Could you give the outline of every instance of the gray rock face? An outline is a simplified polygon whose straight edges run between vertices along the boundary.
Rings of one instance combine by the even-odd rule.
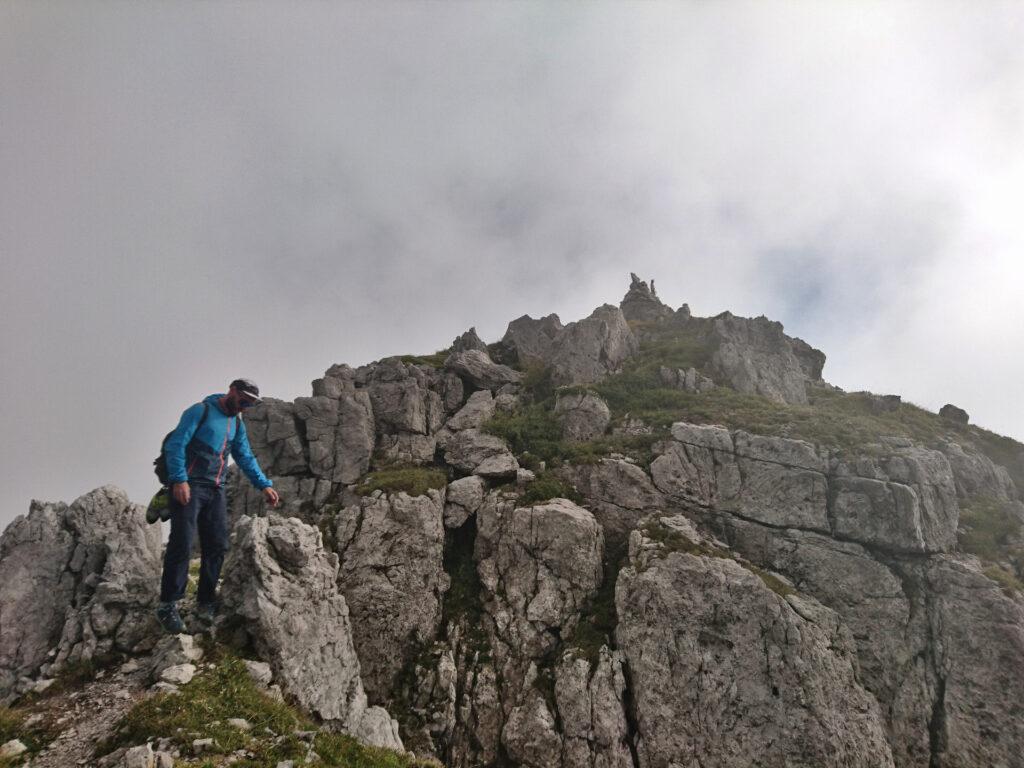
[[[502,340],[502,344],[513,350],[515,356],[522,365],[546,365],[550,359],[554,340],[564,328],[556,313],[536,320],[526,314],[510,323]]]
[[[464,406],[446,422],[446,427],[453,432],[468,429],[478,429],[495,414],[495,400],[489,390],[480,390],[471,394]]]
[[[700,373],[693,367],[686,369],[674,369],[663,366],[659,369],[659,378],[665,386],[690,392],[700,393],[712,390],[715,385],[714,381]]]
[[[589,384],[600,380],[610,373],[618,371],[626,360],[638,353],[639,344],[619,308],[607,304],[594,310],[589,317],[566,326],[553,341],[549,361],[552,371],[552,380],[559,385]]]
[[[944,556],[931,559],[923,580],[932,602],[929,613],[939,676],[933,725],[938,731],[935,748],[942,766],[975,765],[995,765],[1018,766],[1024,764],[1020,749],[1024,741],[1024,724],[1020,716],[1020,691],[1024,689],[1024,606],[1019,598],[1011,599],[981,573],[976,562]]]
[[[505,443],[498,437],[482,433],[477,430],[468,429],[457,433],[449,439],[445,454],[445,461],[459,470],[488,478],[514,477],[519,467],[518,463]]]
[[[825,360],[824,354],[800,340],[785,335],[781,324],[762,317],[751,319],[737,317],[727,312],[711,319],[711,339],[717,345],[710,364],[716,380],[726,381],[738,391],[763,395],[774,401],[798,404],[807,404],[806,385],[807,381],[819,381]]]
[[[620,651],[611,652],[606,646],[601,648],[596,665],[567,653],[555,671],[555,700],[562,727],[562,767],[567,768],[629,768],[633,765],[628,743],[629,738],[624,701],[626,686],[623,668],[624,658]]]
[[[1009,501],[1017,499],[1019,494],[1006,468],[995,464],[986,455],[973,451],[968,451],[956,443],[947,443],[941,448],[949,463],[952,472],[957,495],[961,499],[976,497],[986,497],[994,500]]]
[[[449,580],[443,569],[444,528],[442,522],[444,491],[430,490],[427,495],[411,497],[402,492],[376,498],[364,497],[359,505],[343,508],[336,517],[337,550],[341,560],[339,582],[350,612],[354,642],[361,664],[363,685],[372,701],[386,701],[407,656],[417,645],[432,641],[438,629],[443,596],[448,587]]]
[[[946,404],[939,411],[940,416],[950,422],[958,425],[965,426],[969,423],[969,416],[966,411],[952,404]]]
[[[918,589],[914,598],[905,593],[904,575],[874,557],[858,543],[840,542],[819,533],[776,529],[728,515],[714,513],[704,521],[736,551],[761,567],[786,575],[804,594],[811,595],[836,612],[853,634],[862,682],[881,704],[889,740],[897,765],[925,768],[930,765],[929,724],[932,716],[933,676],[927,663],[929,638],[925,606]]]
[[[603,534],[591,513],[565,499],[556,499],[530,507],[511,507],[492,498],[477,513],[478,528],[475,555],[481,582],[486,592],[485,608],[494,622],[497,634],[518,656],[536,658],[552,647],[554,638],[549,630],[566,626],[577,616],[587,597],[600,585],[602,573]]]
[[[104,486],[76,499],[71,505],[33,502],[28,515],[14,519],[0,540],[0,701],[7,701],[26,689],[27,678],[42,669],[48,674],[56,673],[68,663],[88,660],[111,651],[140,652],[155,637],[155,622],[151,615],[158,593],[161,564],[160,528],[145,524],[145,507],[131,503],[123,491],[113,486]]]
[[[452,347],[452,351],[456,353],[471,350],[478,350],[488,355],[488,349],[486,344],[481,340],[476,331],[475,326],[471,328],[453,341]]]
[[[602,305],[586,318],[563,327],[554,314],[538,321],[525,316],[510,324],[503,340],[504,344],[513,350],[521,363],[551,366],[552,380],[558,385],[588,384],[598,381],[608,374],[619,370],[624,362],[639,351],[638,341],[631,330],[621,309],[610,305]]]
[[[650,467],[655,487],[679,501],[733,511],[746,517],[777,526],[791,526],[828,532],[826,471],[828,467],[815,448],[804,441],[758,436],[739,431],[733,436],[725,428],[677,423],[672,428],[673,440]]]
[[[654,289],[654,283],[652,279],[650,287],[635,274],[631,272],[631,286],[619,305],[625,318],[630,321],[653,322],[669,318],[674,315],[673,310],[658,299]]]
[[[738,430],[734,435],[720,427],[676,423],[672,429],[673,439],[650,467],[655,486],[676,501],[727,511],[764,524],[818,531],[896,552],[938,552],[948,550],[955,542],[959,511],[951,467],[942,453],[914,446],[893,448],[890,456],[878,460],[864,458],[835,463],[818,448],[804,441],[752,435]]]
[[[560,470],[560,476],[572,485],[584,497],[587,507],[601,525],[608,543],[614,540],[623,544],[629,533],[645,515],[664,507],[664,497],[653,484],[650,478],[640,467],[626,461],[613,459],[604,459],[596,464],[588,464],[566,467]]]
[[[611,419],[610,411],[604,400],[596,394],[588,392],[586,393],[560,394],[557,398],[554,410],[555,415],[562,424],[563,437],[570,442],[583,442],[602,437]]]
[[[893,551],[914,552],[939,552],[948,550],[955,544],[959,510],[952,470],[946,456],[937,451],[911,446],[893,449],[893,454],[880,460],[862,459],[837,465],[832,483],[832,517],[836,536],[851,539]]]
[[[833,613],[812,601],[792,604],[770,590],[759,577],[730,559],[669,551],[635,531],[630,546],[630,564],[620,575],[615,594],[619,618],[616,636],[630,667],[640,739],[637,748],[639,766],[703,765],[744,766],[753,765],[894,766],[877,703],[857,682],[855,663],[841,650],[846,644]]]
[[[465,351],[453,353],[445,363],[445,367],[458,375],[477,388],[492,390],[498,389],[507,384],[515,384],[521,381],[523,375],[507,366],[493,362],[487,352],[476,349],[470,349]]]
[[[461,527],[469,517],[474,515],[483,503],[487,489],[487,482],[478,476],[471,476],[456,480],[449,484],[447,488],[444,510],[444,527],[454,529]]]
[[[254,647],[273,667],[276,680],[308,711],[368,743],[402,750],[396,723],[380,708],[368,706],[360,675],[360,666],[353,644],[348,608],[337,586],[338,556],[324,550],[319,530],[294,518],[242,518],[236,523],[232,547],[225,565],[221,594],[227,614],[240,620]]]

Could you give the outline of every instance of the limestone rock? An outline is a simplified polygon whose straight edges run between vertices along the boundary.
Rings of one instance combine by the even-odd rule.
[[[564,328],[556,313],[536,320],[526,314],[510,323],[502,340],[502,344],[513,350],[514,357],[523,366],[548,364],[551,357],[554,340]]]
[[[446,422],[446,427],[453,432],[468,429],[480,429],[484,423],[495,414],[495,401],[490,391],[485,389],[473,393],[462,408]]]
[[[264,662],[246,659],[244,659],[243,663],[253,681],[262,686],[268,686],[272,680],[272,671],[269,665]]]
[[[448,485],[446,493],[444,512],[444,524],[446,528],[453,529],[461,527],[467,519],[475,514],[483,502],[487,488],[486,481],[478,475],[457,479]]]
[[[198,669],[192,664],[180,664],[168,667],[160,673],[160,679],[164,682],[174,685],[183,685],[191,681]]]
[[[610,410],[604,400],[596,394],[589,392],[585,393],[560,394],[557,398],[554,410],[555,415],[562,424],[563,436],[566,440],[573,442],[583,442],[595,439],[603,435],[611,418]]]
[[[756,575],[731,559],[667,550],[658,556],[647,556],[642,534],[633,533],[630,566],[622,570],[615,592],[619,619],[616,636],[629,665],[640,740],[637,748],[640,766],[679,764],[755,765],[768,756],[778,764],[833,766],[894,766],[877,702],[858,683],[854,663],[832,650],[835,620],[823,627],[800,614]]]
[[[13,739],[0,746],[0,759],[9,759],[17,757],[23,754],[27,751],[27,746],[17,739]]]
[[[825,355],[802,341],[785,335],[781,323],[771,321],[763,317],[752,319],[738,317],[726,312],[711,320],[709,337],[714,349],[711,364],[715,379],[728,382],[737,391],[763,395],[774,401],[795,404],[807,404],[806,383],[820,380]]]
[[[600,585],[602,574],[603,534],[590,512],[565,499],[556,499],[530,507],[511,508],[490,497],[476,514],[478,527],[475,556],[482,585],[486,591],[485,608],[494,621],[498,635],[521,657],[537,657],[550,648],[554,640],[550,630],[564,627],[577,616],[588,596]]]
[[[488,478],[513,477],[520,466],[503,440],[495,436],[482,433],[474,429],[467,429],[452,436],[448,442],[445,454],[445,461],[459,470]]]
[[[156,760],[151,744],[147,744],[129,748],[124,754],[123,763],[124,768],[155,768]]]
[[[698,372],[696,368],[691,367],[687,369],[674,369],[663,366],[659,370],[659,379],[665,386],[690,392],[700,393],[712,390],[716,384],[712,379]]]
[[[604,304],[586,318],[563,327],[555,314],[536,321],[526,315],[510,323],[502,343],[514,351],[514,356],[524,365],[542,365],[551,367],[553,382],[558,385],[589,384],[598,381],[609,373],[618,371],[624,362],[639,351],[638,342],[620,308]]]
[[[556,730],[555,719],[540,692],[535,689],[530,689],[523,704],[513,708],[505,724],[502,734],[502,742],[514,764],[536,768],[561,768],[562,741]]]
[[[359,504],[343,508],[336,516],[336,542],[341,562],[338,581],[349,608],[355,647],[359,656],[364,687],[373,701],[388,700],[397,677],[414,645],[431,641],[438,630],[442,602],[449,580],[443,568],[444,529],[443,524],[444,492],[431,489],[426,495],[411,497],[404,493],[392,493],[378,498],[364,497]]]
[[[640,345],[627,323],[621,309],[610,305],[604,305],[594,310],[589,317],[570,324],[560,331],[553,341],[548,362],[552,369],[552,381],[558,385],[590,384],[600,380],[610,373],[618,371],[626,360],[638,353]]]
[[[654,283],[652,279],[650,287],[635,274],[631,273],[631,284],[629,289],[620,304],[624,317],[629,321],[653,322],[673,317],[674,311],[658,299],[654,289]]]
[[[957,406],[950,404],[946,404],[940,409],[939,414],[942,418],[956,425],[965,426],[969,423],[969,416],[967,412]]]
[[[629,747],[629,734],[625,704],[626,687],[622,653],[602,646],[596,665],[569,652],[564,656],[556,669],[554,693],[562,731],[562,765],[566,768],[589,768],[593,766],[604,766],[608,768],[630,768],[633,764]]]
[[[302,706],[320,718],[378,746],[403,749],[387,714],[378,708],[369,708],[361,680],[359,662],[354,648],[347,604],[337,587],[338,557],[323,548],[320,531],[294,518],[241,518],[235,526],[232,548],[225,564],[221,594],[226,614],[236,618],[261,656],[269,661],[279,682]]]
[[[565,467],[558,474],[584,496],[586,505],[603,528],[606,541],[610,544],[612,539],[622,543],[641,518],[664,505],[664,499],[643,469],[626,461],[613,459],[603,459],[595,464],[584,464]]]
[[[445,367],[458,375],[477,388],[495,390],[507,384],[520,382],[523,377],[520,373],[507,366],[493,362],[487,353],[476,348],[464,351],[453,353],[445,363]]]
[[[431,382],[416,366],[403,364],[399,358],[387,358],[364,372],[378,435],[407,433],[427,436],[439,429],[444,419],[444,406],[439,393],[429,388]]]
[[[929,612],[938,674],[936,703],[939,765],[1021,765],[1020,745],[1024,742],[1024,723],[1019,716],[1020,692],[1024,687],[1024,607],[1019,599],[1006,596],[999,587],[984,576],[976,562],[943,556],[930,559],[923,582],[932,601]]]
[[[890,455],[880,459],[863,459],[838,463],[832,483],[832,516],[836,535],[894,551],[913,552],[939,552],[948,550],[955,544],[959,511],[952,469],[946,456],[941,452],[914,446],[893,449]]]
[[[995,464],[990,458],[979,452],[967,449],[956,443],[948,442],[941,449],[948,460],[956,489],[957,496],[962,499],[968,499],[974,497],[986,497],[993,500],[1008,501],[1018,498],[1018,492],[1006,468]]]
[[[477,350],[487,354],[488,350],[487,346],[479,337],[474,326],[470,329],[455,339],[452,345],[452,351],[456,353],[472,350]]]
[[[106,652],[136,652],[156,635],[152,613],[157,597],[161,565],[160,528],[145,524],[145,507],[131,503],[122,490],[108,484],[78,498],[70,505],[33,502],[28,515],[15,518],[0,538],[0,612],[4,617],[17,616],[18,621],[0,621],[0,702],[8,701],[17,694],[16,681],[36,673],[47,661],[45,672],[55,673],[68,663],[87,661]]]
[[[162,679],[164,671],[170,668],[185,665],[192,666],[203,658],[203,650],[195,641],[193,635],[181,634],[179,635],[165,635],[161,638],[153,649],[150,656],[149,673],[150,679],[154,681]]]

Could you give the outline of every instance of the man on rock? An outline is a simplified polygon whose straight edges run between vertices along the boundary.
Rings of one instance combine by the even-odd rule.
[[[225,480],[229,454],[234,459],[251,483],[262,492],[271,506],[277,506],[279,497],[271,482],[262,472],[250,448],[241,412],[261,401],[258,387],[249,379],[237,379],[231,383],[227,394],[213,394],[184,411],[178,425],[164,445],[171,492],[169,504],[170,534],[164,558],[158,619],[166,631],[177,634],[185,629],[176,604],[185,594],[191,552],[195,535],[198,530],[201,553],[196,615],[203,623],[212,623],[216,610],[216,588],[228,543]]]

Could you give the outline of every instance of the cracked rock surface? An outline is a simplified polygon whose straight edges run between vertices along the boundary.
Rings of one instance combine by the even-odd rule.
[[[15,518],[0,539],[0,702],[24,691],[35,673],[57,674],[66,664],[87,660],[112,651],[128,652],[146,650],[156,638],[156,624],[151,614],[158,595],[161,566],[160,529],[145,523],[145,508],[131,502],[123,491],[113,486],[104,486],[76,499],[72,504],[33,502],[28,515]]]
[[[381,707],[368,707],[353,639],[347,604],[337,585],[338,557],[324,549],[320,532],[295,518],[241,518],[236,524],[229,560],[225,563],[222,596],[226,611],[239,621],[261,657],[271,664],[276,679],[305,709],[370,744],[402,750],[396,722]]]
[[[620,619],[615,633],[630,668],[640,739],[637,748],[640,767],[694,764],[728,766],[773,765],[842,766],[893,766],[893,759],[885,736],[878,704],[857,682],[855,663],[844,653],[835,651],[838,622],[825,607],[802,612],[770,589],[760,577],[731,559],[666,549],[635,531],[630,544],[630,565],[621,572],[615,594]]]

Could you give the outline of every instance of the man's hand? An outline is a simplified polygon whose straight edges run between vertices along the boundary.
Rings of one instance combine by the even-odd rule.
[[[279,495],[273,487],[266,487],[262,491],[267,502],[272,507],[276,507],[279,502]]]
[[[172,493],[173,497],[180,505],[184,506],[188,504],[190,499],[190,485],[185,481],[184,483],[175,483],[172,487]]]

